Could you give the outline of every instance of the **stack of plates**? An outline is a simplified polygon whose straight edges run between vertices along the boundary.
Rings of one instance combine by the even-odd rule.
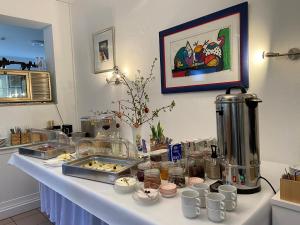
[[[7,138],[0,138],[0,147],[2,147],[6,146],[7,140]]]
[[[164,184],[160,186],[160,192],[163,197],[171,198],[172,197],[176,196],[177,192],[177,188],[176,184],[172,183],[166,183],[168,184]]]

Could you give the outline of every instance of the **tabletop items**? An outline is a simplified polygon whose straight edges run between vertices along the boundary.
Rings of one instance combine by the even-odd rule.
[[[293,165],[289,166],[289,170],[287,171],[285,168],[285,172],[282,176],[280,180],[280,199],[297,203],[300,203],[300,164],[296,165]]]

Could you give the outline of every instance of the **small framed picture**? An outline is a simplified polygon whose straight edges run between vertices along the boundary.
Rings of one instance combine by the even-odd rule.
[[[114,27],[110,27],[110,28],[105,29],[94,34],[93,37],[94,59],[94,69],[95,73],[101,73],[111,71],[115,66],[115,52]]]

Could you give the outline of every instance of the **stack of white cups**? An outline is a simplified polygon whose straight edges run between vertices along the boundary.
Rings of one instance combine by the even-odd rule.
[[[224,195],[225,197],[224,204],[225,202],[225,207],[226,211],[233,211],[237,206],[237,188],[235,186],[229,185],[222,185],[218,187],[218,192]]]
[[[191,190],[192,189],[198,192],[199,194],[200,202],[200,206],[201,208],[205,208],[206,206],[206,197],[209,191],[209,185],[204,183],[200,183],[198,184],[194,184],[191,186]]]
[[[207,195],[206,202],[207,212],[209,220],[213,221],[214,222],[220,222],[224,220],[226,215],[225,212],[225,204],[224,199],[225,201],[225,197],[223,194],[219,193],[208,193]]]
[[[188,218],[194,218],[200,215],[200,203],[199,194],[197,191],[191,190],[185,190],[187,191],[183,191],[181,196],[182,208],[183,215]]]

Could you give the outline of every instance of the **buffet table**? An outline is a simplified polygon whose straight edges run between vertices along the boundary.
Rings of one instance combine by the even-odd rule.
[[[183,216],[181,209],[180,193],[183,189],[179,190],[179,194],[173,198],[160,198],[160,201],[156,204],[149,206],[140,205],[136,203],[130,194],[120,194],[115,192],[112,185],[62,175],[61,167],[54,168],[46,167],[41,160],[20,155],[16,153],[10,157],[9,163],[17,167],[30,175],[41,183],[41,209],[50,214],[50,219],[58,225],[62,224],[62,217],[69,220],[67,225],[80,225],[80,221],[89,220],[87,224],[132,225],[153,225],[214,224],[208,220],[205,209],[201,209],[201,215],[195,219],[188,219]],[[258,193],[250,195],[238,195],[238,208],[233,212],[228,212],[226,220],[221,224],[251,224],[256,225],[271,224],[271,209],[270,200],[274,194],[269,186],[262,180],[262,191]],[[262,175],[268,179],[273,184],[276,190],[279,186],[279,177],[287,165],[264,161],[261,167]]]

